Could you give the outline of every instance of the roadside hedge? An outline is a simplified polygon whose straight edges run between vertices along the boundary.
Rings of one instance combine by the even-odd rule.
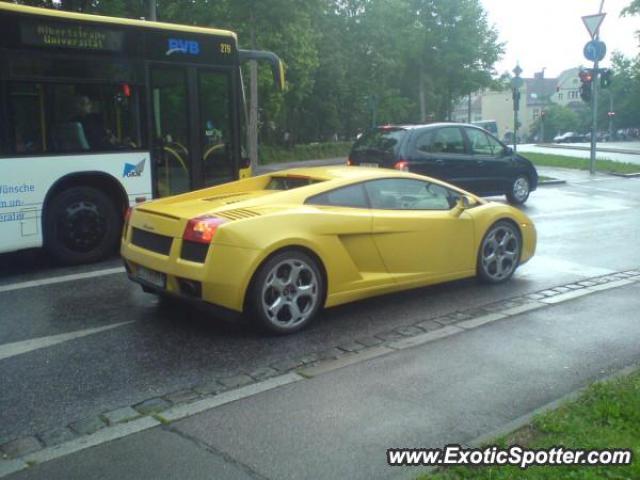
[[[279,146],[261,145],[259,149],[259,164],[266,164],[297,161],[321,159],[347,157],[353,142],[332,142],[330,143],[322,143],[302,144],[294,145],[290,148]]]

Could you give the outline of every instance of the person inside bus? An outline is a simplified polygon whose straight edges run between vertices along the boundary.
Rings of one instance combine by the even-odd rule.
[[[94,109],[93,103],[89,97],[85,95],[80,95],[75,98],[74,104],[76,115],[70,120],[77,122],[81,125],[90,150],[112,150],[116,145],[116,139],[112,132],[105,127],[103,117],[98,113],[93,111]]]

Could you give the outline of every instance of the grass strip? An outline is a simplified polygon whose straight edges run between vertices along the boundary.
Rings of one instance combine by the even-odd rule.
[[[526,152],[522,155],[538,166],[546,166],[568,168],[584,170],[589,170],[589,159],[551,154],[533,153]],[[640,172],[640,165],[637,164],[618,162],[606,159],[601,160],[599,158],[596,162],[596,171],[624,174],[635,173]]]
[[[612,479],[640,479],[640,371],[631,375],[593,384],[575,401],[535,418],[532,423],[502,438],[496,440],[495,445],[506,447],[516,444],[531,448],[548,448],[560,446],[576,449],[598,449],[629,448],[633,449],[633,464],[621,466],[532,466],[525,470],[510,466],[464,467],[447,468],[418,478],[422,480],[463,480],[467,479],[496,480],[518,479],[533,480],[568,478],[581,480]]]

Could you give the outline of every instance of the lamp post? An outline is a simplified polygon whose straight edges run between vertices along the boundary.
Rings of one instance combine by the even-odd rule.
[[[512,70],[515,75],[511,80],[512,91],[513,105],[514,114],[513,145],[513,149],[515,153],[517,149],[518,114],[520,102],[520,87],[524,84],[523,80],[520,76],[522,70],[519,64]]]

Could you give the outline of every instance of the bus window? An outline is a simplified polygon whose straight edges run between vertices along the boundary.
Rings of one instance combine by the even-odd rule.
[[[9,104],[12,120],[13,129],[12,150],[19,154],[32,154],[45,152],[47,148],[44,101],[43,89],[41,84],[14,84],[9,94]]]
[[[199,76],[199,99],[202,149],[204,177],[205,187],[234,180],[233,149],[231,131],[232,126],[231,115],[231,101],[229,75],[225,73],[209,71],[200,71]]]
[[[13,123],[13,151],[18,154],[49,153],[73,153],[89,151],[118,151],[144,148],[139,103],[139,95],[137,89],[128,85],[98,85],[14,83],[10,91],[10,106]]]
[[[152,69],[151,84],[153,111],[153,130],[155,150],[161,152],[160,156],[156,159],[157,175],[157,191],[162,196],[190,191],[190,174],[189,129],[188,98],[186,70],[178,67],[158,67]]]

